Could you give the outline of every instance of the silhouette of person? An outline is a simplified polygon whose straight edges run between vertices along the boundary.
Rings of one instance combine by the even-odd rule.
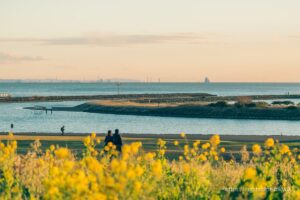
[[[113,137],[113,142],[115,146],[116,144],[116,148],[120,153],[122,149],[122,141],[121,137],[119,133],[119,129],[116,129],[114,134]]]
[[[14,126],[13,122],[10,126],[11,130],[12,133]]]
[[[106,137],[105,136],[104,144],[105,142],[104,146],[107,146],[109,142],[113,143],[113,139],[112,132],[113,131],[109,130]]]
[[[62,126],[61,129],[62,134],[60,135],[64,135],[65,127],[66,126]]]

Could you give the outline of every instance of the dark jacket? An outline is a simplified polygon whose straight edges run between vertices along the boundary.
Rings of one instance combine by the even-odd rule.
[[[113,137],[112,136],[108,136],[108,134],[105,138],[104,142],[105,144],[105,146],[107,146],[109,142],[113,143]]]
[[[113,137],[113,142],[115,146],[116,144],[117,150],[121,151],[122,144],[122,140],[120,135],[118,134],[114,134]]]

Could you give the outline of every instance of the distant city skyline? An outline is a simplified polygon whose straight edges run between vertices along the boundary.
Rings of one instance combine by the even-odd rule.
[[[22,81],[26,82],[45,82],[49,81],[58,82],[106,82],[148,82],[160,83],[158,82],[167,83],[177,82],[188,83],[205,83],[206,81],[205,77],[203,77],[198,80],[187,80],[179,81],[173,80],[169,81],[167,80],[163,80],[159,78],[132,79],[128,78],[108,78],[92,79],[94,78],[88,79],[66,79],[60,78],[62,79],[56,78],[10,78],[0,77],[0,82],[18,82]],[[300,83],[300,79],[299,81],[233,81],[235,80],[229,81],[218,81],[209,79],[210,84],[211,83]]]
[[[185,1],[177,0],[158,0],[148,1],[144,0],[116,1],[91,0],[87,1],[77,0],[70,1],[50,0],[46,1],[32,0],[21,1],[13,0],[1,0],[0,5],[0,79],[36,79],[83,80],[112,79],[123,79],[158,82],[202,82],[206,76],[213,82],[300,82],[300,76],[300,14],[298,10],[300,6],[300,1],[294,0],[251,0],[223,0],[209,1],[189,0]]]

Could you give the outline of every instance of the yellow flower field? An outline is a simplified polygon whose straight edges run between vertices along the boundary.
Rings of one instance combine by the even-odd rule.
[[[93,133],[82,141],[86,147],[79,158],[68,148],[51,145],[45,153],[40,148],[40,144],[37,140],[25,155],[16,154],[17,144],[11,132],[9,140],[5,143],[0,143],[0,199],[113,199],[242,199],[300,199],[300,157],[297,149],[291,149],[288,145],[280,143],[271,138],[267,139],[264,145],[254,144],[250,156],[236,162],[234,158],[224,161],[222,154],[227,150],[219,147],[221,140],[219,135],[213,135],[207,143],[196,139],[190,146],[186,134],[181,133],[181,137],[185,139],[184,145],[177,141],[172,142],[178,148],[182,148],[183,153],[176,160],[169,160],[165,158],[166,148],[166,141],[159,139],[157,143],[157,149],[153,152],[144,152],[142,142],[134,142],[123,146],[121,154],[112,143],[103,149],[100,145],[101,141]]]

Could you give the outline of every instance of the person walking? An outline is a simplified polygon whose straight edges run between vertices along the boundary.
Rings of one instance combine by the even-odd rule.
[[[61,132],[62,134],[60,135],[64,135],[65,127],[66,126],[62,126],[61,128]]]
[[[113,136],[113,142],[116,147],[116,148],[120,153],[122,150],[122,139],[119,133],[119,129],[115,129],[115,132]]]
[[[14,124],[12,122],[10,126],[11,130],[9,131],[13,132],[14,126]]]
[[[113,145],[113,140],[112,131],[110,130],[108,130],[107,136],[105,138],[104,142],[104,146],[107,146],[110,141]]]

